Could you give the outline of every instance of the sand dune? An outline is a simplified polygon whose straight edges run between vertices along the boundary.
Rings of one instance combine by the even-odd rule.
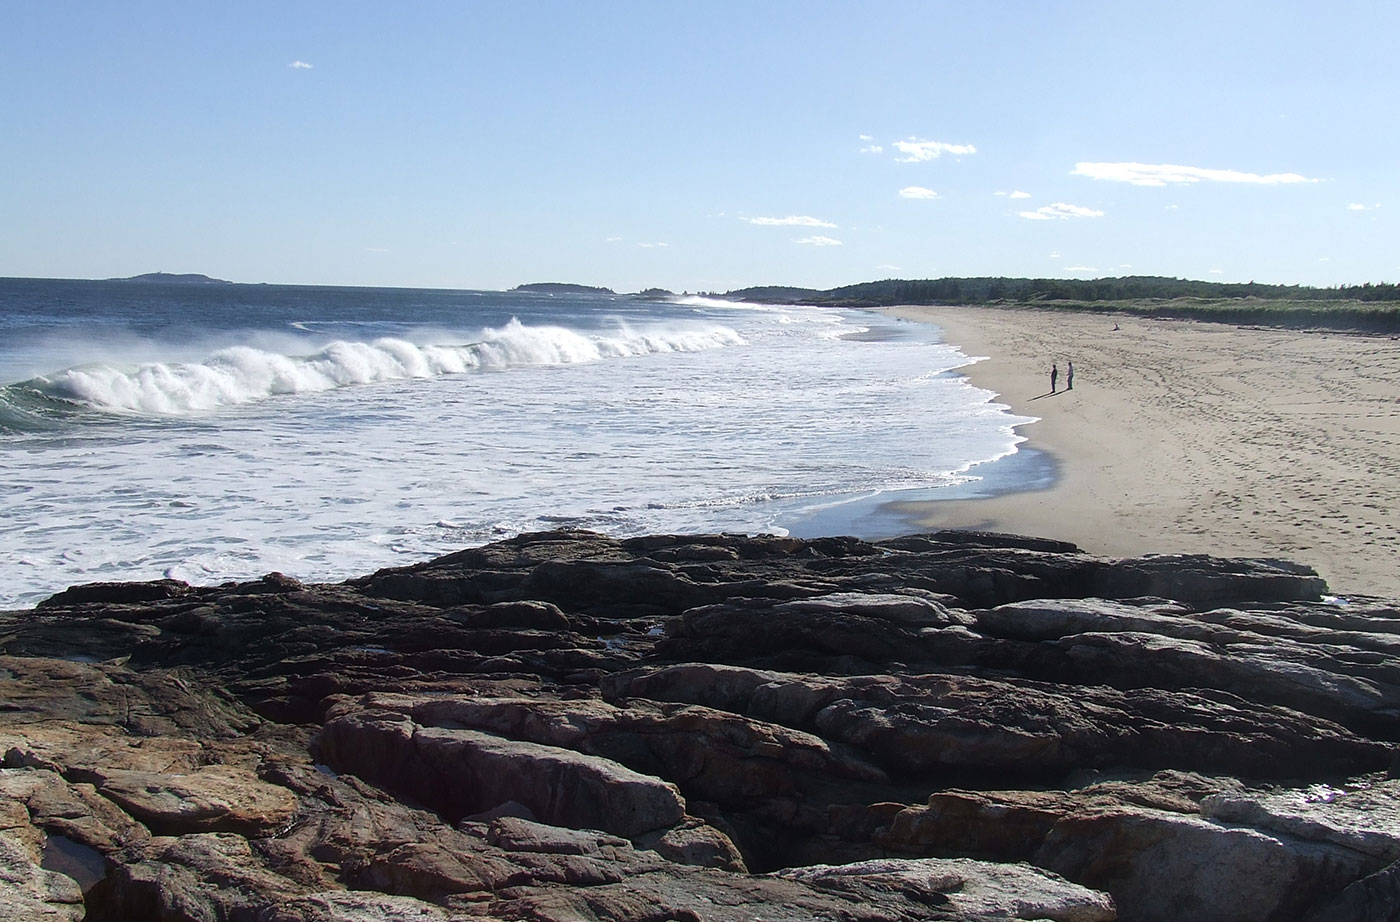
[[[941,326],[948,341],[985,360],[965,370],[974,384],[996,391],[1017,412],[1041,418],[1023,429],[1032,446],[1050,451],[1060,462],[1062,480],[1050,490],[977,500],[908,504],[900,509],[928,527],[976,527],[1064,538],[1098,554],[1205,552],[1219,555],[1281,557],[1315,566],[1337,593],[1400,594],[1400,340],[1385,336],[1285,330],[1080,313],[981,307],[902,307],[892,314]],[[1060,363],[1060,393],[1049,395],[1050,362]],[[1064,391],[1066,361],[1075,364],[1074,390]]]

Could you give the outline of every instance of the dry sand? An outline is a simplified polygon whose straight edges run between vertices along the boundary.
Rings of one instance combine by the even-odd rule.
[[[981,499],[894,504],[923,528],[967,527],[1062,538],[1096,554],[1208,553],[1220,556],[1280,557],[1314,566],[1335,592],[1400,596],[1400,339],[1384,336],[1247,327],[1097,314],[982,307],[901,307],[890,314],[941,326],[945,339],[969,355],[988,358],[963,370],[974,384],[996,392],[1015,412],[1041,419],[1022,428],[1029,446],[1049,451],[1059,462],[1061,478],[1053,489]],[[1060,363],[1060,393],[1049,396],[1050,362]],[[1075,362],[1074,390],[1064,391],[1066,361]]]

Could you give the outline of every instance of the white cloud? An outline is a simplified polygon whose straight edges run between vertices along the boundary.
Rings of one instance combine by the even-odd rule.
[[[1031,197],[1030,193],[1017,190],[1010,192],[998,191],[994,193],[995,196],[1006,197],[1013,200],[1025,199]]]
[[[1033,220],[1046,220],[1097,217],[1103,216],[1104,212],[1086,207],[1059,202],[1044,206],[1032,211],[1023,211],[1018,213],[1021,217]]]
[[[907,163],[927,161],[939,158],[944,153],[959,155],[973,154],[977,152],[973,145],[963,145],[937,141],[927,141],[911,137],[908,141],[893,141],[893,147],[906,156],[897,158],[897,162]]]
[[[867,142],[873,139],[871,135],[865,134],[861,134],[858,136],[859,140]]]
[[[796,240],[795,243],[822,247],[843,245],[842,241],[832,238],[818,235]]]
[[[289,69],[308,70],[313,68],[312,64],[299,60],[295,60],[288,65]]]
[[[864,146],[859,149],[859,153],[877,154],[882,153],[884,149],[882,145],[875,144]]]
[[[909,186],[899,190],[898,194],[902,197],[910,199],[932,199],[938,197],[938,193],[933,190],[919,186]]]
[[[1224,274],[1224,270],[1218,268],[1214,268],[1209,270],[1209,274],[1215,274],[1217,275]]]
[[[1294,173],[1259,174],[1232,170],[1213,169],[1169,164],[1147,164],[1136,162],[1079,162],[1071,174],[1097,179],[1129,183],[1142,186],[1164,186],[1170,184],[1189,184],[1206,181],[1273,185],[1277,184],[1310,183],[1319,181]]]
[[[1380,204],[1365,205],[1360,203],[1352,203],[1347,206],[1347,209],[1353,211],[1362,211],[1373,210],[1381,208]]]
[[[1059,252],[1053,252],[1049,254],[1049,258],[1054,259],[1058,259],[1063,258]]]
[[[639,247],[646,248],[665,248],[669,246],[669,244],[663,242],[647,243],[643,242],[638,244]]]
[[[899,271],[902,267],[891,264],[880,264],[875,267],[876,270]]]
[[[1081,266],[1067,266],[1062,270],[1066,272],[1083,273],[1091,273],[1099,271],[1095,267]]]
[[[759,217],[746,219],[750,224],[765,226],[791,226],[837,228],[836,224],[809,216],[790,216],[781,218],[767,217]]]
[[[619,236],[612,236],[605,238],[605,243],[613,243],[620,242],[623,238]]]

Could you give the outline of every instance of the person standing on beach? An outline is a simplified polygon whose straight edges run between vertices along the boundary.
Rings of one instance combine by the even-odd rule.
[[[1066,379],[1067,383],[1067,390],[1072,390],[1074,377],[1074,367],[1072,361],[1068,362]]]
[[[1058,374],[1058,369],[1056,364],[1052,363],[1052,367],[1050,375],[1051,387],[1051,392],[1052,394],[1056,393]]]

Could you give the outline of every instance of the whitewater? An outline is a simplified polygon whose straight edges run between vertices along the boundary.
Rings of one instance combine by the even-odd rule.
[[[4,537],[0,606],[29,605],[76,582],[171,577],[205,585],[278,571],[307,580],[339,579],[530,531],[571,526],[619,535],[680,531],[803,532],[850,503],[928,495],[979,479],[990,463],[1017,452],[1019,418],[955,372],[971,359],[937,338],[937,329],[856,311],[736,303],[709,299],[271,286],[0,280],[0,533]]]
[[[527,365],[560,365],[660,352],[695,351],[744,342],[734,330],[723,328],[633,330],[622,323],[615,334],[589,337],[559,326],[526,327],[514,317],[504,328],[481,330],[481,340],[470,344],[418,343],[390,336],[366,342],[334,341],[310,355],[291,356],[240,345],[217,350],[200,363],[93,364],[20,383],[36,393],[100,410],[127,410],[153,414],[176,414],[250,402],[274,396],[309,393],[350,386]]]

